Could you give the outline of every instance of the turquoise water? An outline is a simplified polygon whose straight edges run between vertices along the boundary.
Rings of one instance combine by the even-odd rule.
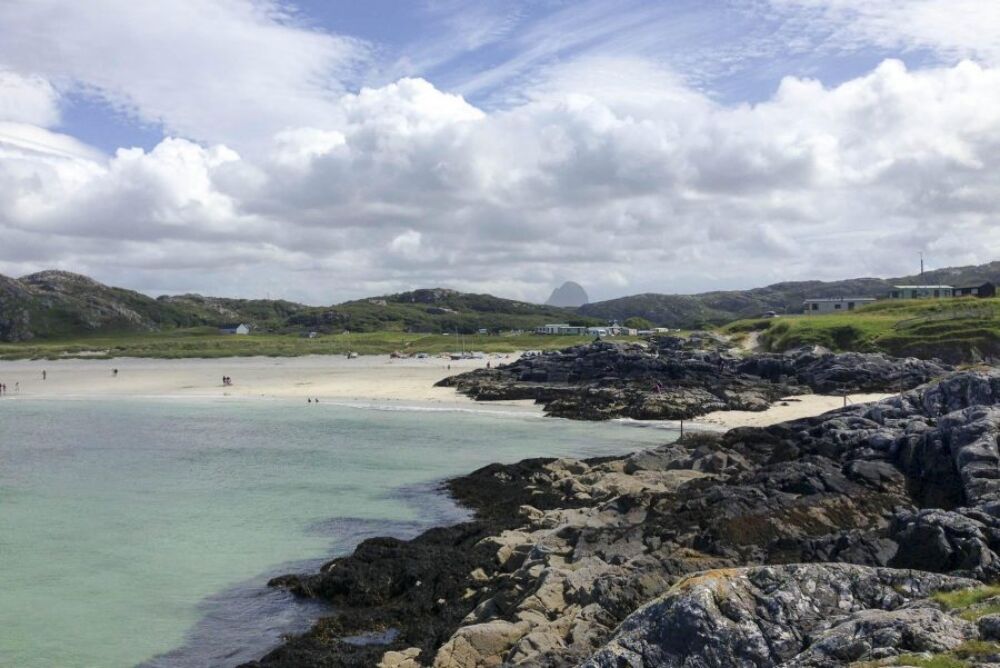
[[[465,515],[436,490],[440,480],[495,461],[512,461],[535,456],[591,456],[628,451],[673,439],[674,433],[658,429],[541,419],[527,414],[416,410],[376,410],[344,406],[255,401],[38,401],[0,400],[0,665],[21,667],[228,666],[260,656],[286,632],[303,629],[323,609],[264,587],[268,578],[282,572],[311,570],[334,554],[347,552],[361,539],[375,535],[411,536],[428,526],[459,520]]]

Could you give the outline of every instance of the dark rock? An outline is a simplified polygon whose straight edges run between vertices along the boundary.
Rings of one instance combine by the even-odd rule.
[[[996,445],[1000,423],[1000,373],[962,372],[872,405],[848,407],[820,416],[764,428],[742,428],[723,434],[689,434],[683,440],[636,454],[583,461],[542,459],[488,467],[448,483],[454,496],[477,511],[473,522],[427,533],[411,542],[379,539],[362,543],[354,555],[335,561],[316,575],[283,577],[274,584],[331,601],[342,611],[260,661],[264,666],[373,666],[386,649],[412,663],[446,668],[483,665],[590,666],[835,666],[890,658],[906,652],[944,652],[992,633],[927,598],[934,591],[1000,580],[1000,503],[995,485],[1000,476]],[[386,631],[399,629],[385,647],[354,647],[343,638]]]
[[[877,649],[882,657],[910,651],[944,651],[979,635],[973,624],[931,608],[902,608],[937,591],[973,586],[976,582],[942,575],[837,564],[747,568],[713,571],[682,581],[667,594],[637,611],[620,625],[613,640],[582,665],[588,668],[714,666],[837,666],[872,657]]]
[[[477,400],[532,399],[543,404],[548,415],[583,420],[600,420],[621,417],[640,419],[688,419],[716,410],[763,410],[783,396],[810,392],[835,393],[908,390],[945,373],[948,368],[934,362],[912,359],[896,359],[881,354],[833,353],[808,349],[780,355],[759,354],[743,359],[733,354],[726,339],[707,333],[685,339],[667,337],[655,340],[655,347],[601,342],[523,358],[500,368],[476,370],[442,380],[439,385],[451,387]]]

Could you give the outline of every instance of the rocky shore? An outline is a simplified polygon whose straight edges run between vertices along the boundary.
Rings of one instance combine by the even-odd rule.
[[[271,584],[332,602],[339,611],[251,666],[382,666],[388,668],[502,666],[768,666],[987,665],[1000,659],[1000,588],[985,585],[1000,578],[1000,372],[963,370],[881,402],[769,427],[736,429],[723,434],[690,434],[681,441],[623,457],[584,460],[530,460],[511,465],[492,465],[446,484],[456,499],[476,511],[474,521],[429,531],[410,542],[381,538],[363,542],[352,555],[331,561],[318,574],[285,576]],[[796,367],[815,379],[838,364],[763,359],[755,362],[763,379],[774,362],[787,378]]]
[[[676,337],[661,337],[649,345],[600,342],[521,358],[512,363],[491,369],[480,369],[443,379],[438,385],[452,388],[479,401],[529,399],[542,404],[548,415],[575,419],[600,420],[625,417],[636,419],[689,419],[718,410],[763,410],[782,397],[806,393],[837,394],[874,391],[905,391],[945,374],[951,368],[930,360],[892,358],[883,354],[835,353],[819,348],[802,349],[783,354],[756,354],[744,357],[733,352],[726,340],[707,334],[684,339]]]

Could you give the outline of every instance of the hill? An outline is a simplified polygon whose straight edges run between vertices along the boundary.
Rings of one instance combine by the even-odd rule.
[[[991,281],[1000,283],[1000,262],[993,262],[984,265],[946,268],[925,272],[923,276],[917,275],[885,279],[863,278],[826,282],[818,281],[784,282],[760,288],[738,291],[717,291],[691,295],[673,295],[649,293],[583,305],[577,312],[587,316],[623,321],[631,317],[643,317],[660,326],[686,328],[696,328],[727,323],[740,318],[756,317],[767,311],[782,313],[799,313],[804,299],[812,298],[884,296],[893,284],[918,283],[964,285]]]
[[[545,304],[549,306],[577,308],[586,304],[589,302],[589,297],[583,287],[578,283],[571,281],[567,281],[553,291]]]
[[[53,340],[86,336],[168,331],[196,327],[214,327],[233,322],[246,322],[260,332],[281,334],[314,331],[323,333],[362,332],[472,333],[481,330],[528,330],[550,321],[589,325],[641,316],[659,326],[691,328],[719,325],[771,311],[795,314],[805,298],[818,297],[884,295],[892,284],[922,282],[959,285],[980,283],[989,280],[1000,283],[1000,261],[984,265],[941,269],[914,276],[890,279],[864,278],[828,282],[814,281],[788,282],[742,291],[718,291],[692,295],[644,294],[584,305],[577,310],[529,303],[481,294],[468,294],[445,289],[425,289],[319,307],[280,300],[253,300],[220,298],[189,294],[154,298],[135,291],[105,285],[87,277],[63,271],[45,271],[16,279],[0,276],[0,341]]]
[[[166,331],[197,327],[217,327],[225,323],[246,322],[259,332],[292,333],[308,330],[325,333],[390,331],[433,333],[472,333],[479,330],[530,329],[550,321],[596,324],[598,320],[580,316],[569,310],[482,295],[460,293],[444,289],[428,289],[347,302],[329,307],[313,307],[282,300],[249,300],[209,297],[193,294],[153,298],[138,292],[105,285],[84,276],[62,271],[46,271],[16,279],[0,276],[0,341],[15,342],[36,339],[50,340],[89,336]]]
[[[135,291],[105,285],[82,275],[61,271],[44,271],[16,279],[0,276],[0,340],[13,342],[35,339],[53,339],[98,334],[150,332],[197,326],[214,326],[234,320],[255,322],[264,325],[281,325],[290,314],[306,307],[281,301],[220,299],[206,298],[195,295],[154,298]]]
[[[500,298],[485,294],[470,294],[440,288],[424,289],[379,297],[346,302],[335,306],[306,309],[288,318],[288,325],[323,332],[336,332],[347,330],[360,332],[389,331],[408,331],[434,333],[472,333],[482,329],[490,330],[531,329],[547,322],[557,321],[578,324],[598,324],[600,320],[581,316],[570,310]]]
[[[792,316],[773,319],[745,320],[732,323],[724,329],[731,334],[755,333],[760,346],[766,350],[780,352],[806,345],[821,345],[836,351],[884,352],[897,356],[941,359],[954,364],[1000,360],[1000,299],[963,298],[927,300],[887,300],[849,312],[809,316]]]

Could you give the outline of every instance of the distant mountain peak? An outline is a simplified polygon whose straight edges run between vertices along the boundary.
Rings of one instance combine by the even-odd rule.
[[[554,290],[549,298],[545,303],[550,306],[569,308],[575,308],[583,305],[589,303],[589,298],[583,287],[578,283],[571,281],[566,281],[559,287]]]

